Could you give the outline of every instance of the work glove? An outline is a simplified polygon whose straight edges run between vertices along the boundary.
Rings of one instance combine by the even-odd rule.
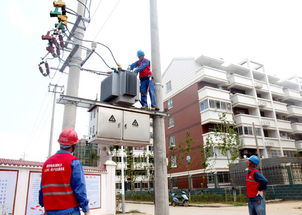
[[[260,195],[262,198],[264,196],[264,192],[262,191],[258,191],[257,196]]]

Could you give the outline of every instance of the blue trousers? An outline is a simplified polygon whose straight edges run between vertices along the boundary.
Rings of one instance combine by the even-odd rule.
[[[249,199],[248,202],[249,215],[266,215],[266,207],[265,200],[264,198],[260,200],[253,200]]]
[[[149,92],[151,103],[151,107],[156,107],[156,103],[155,90],[154,83],[152,79],[153,78],[145,77],[140,79],[140,85],[141,101],[140,101],[142,106],[148,106],[147,100],[147,96],[148,92]]]

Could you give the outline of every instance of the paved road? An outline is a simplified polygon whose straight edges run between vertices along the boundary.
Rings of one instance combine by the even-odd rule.
[[[214,207],[216,208],[210,207],[183,207],[179,206],[175,207],[170,206],[170,215],[197,215],[201,214],[208,215],[220,215],[218,214],[227,215],[248,215],[247,206],[233,207]],[[288,201],[284,202],[274,203],[267,204],[267,215],[302,215],[302,201]],[[148,215],[154,215],[154,205],[138,204],[132,204],[126,203],[126,211],[134,210],[138,210]]]

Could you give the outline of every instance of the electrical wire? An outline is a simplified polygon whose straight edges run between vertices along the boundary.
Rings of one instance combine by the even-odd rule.
[[[96,13],[97,12],[102,1],[103,0],[99,0],[99,1],[93,14],[91,18],[91,21],[93,19]],[[91,2],[91,1],[90,0],[90,2]]]
[[[95,52],[102,60],[108,68],[112,69],[112,67],[111,67],[107,64],[103,58],[99,53],[95,51]]]
[[[100,45],[108,49],[113,59],[116,64],[117,66],[118,64],[115,57],[114,57],[113,53],[109,47],[102,43],[96,41],[81,39],[77,37],[74,35],[72,35],[73,37],[81,41],[86,42],[95,43]],[[71,33],[68,28],[67,26],[66,28],[69,33],[70,35]]]
[[[85,12],[87,9],[87,11],[89,15],[89,20],[90,18],[90,11],[86,5],[87,4],[82,3],[80,0],[76,0],[78,1],[78,3],[82,4],[85,8]]]
[[[87,40],[81,39],[73,35],[72,36],[79,40],[83,41],[84,42],[88,42],[93,43],[93,42],[102,46],[103,46],[108,49],[112,57],[116,64],[118,64],[115,57],[114,57],[113,53],[109,47],[104,44],[97,41]],[[71,33],[68,28],[67,29],[69,33]]]
[[[95,37],[94,36],[94,41],[99,35],[99,34],[103,29],[105,25],[111,17],[114,12],[117,8],[120,2],[120,0],[118,0],[114,7],[105,21],[101,27],[98,31]]]

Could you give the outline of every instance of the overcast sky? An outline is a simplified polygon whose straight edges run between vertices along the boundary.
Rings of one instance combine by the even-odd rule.
[[[298,0],[256,0],[250,1],[240,0],[158,0],[161,61],[162,73],[174,57],[198,57],[202,54],[225,59],[230,62],[237,63],[247,58],[264,64],[267,73],[284,78],[294,75],[301,74],[302,40],[302,15],[301,10],[302,2]],[[48,93],[48,83],[66,85],[66,74],[52,72],[50,77],[45,78],[39,73],[37,65],[45,54],[46,41],[41,41],[41,35],[52,29],[56,19],[49,17],[49,11],[54,9],[51,0],[11,0],[2,2],[1,37],[1,63],[0,94],[1,98],[0,115],[0,157],[18,159],[23,156],[28,160],[45,160],[48,152],[51,111],[53,94]],[[117,60],[125,68],[136,60],[136,52],[139,48],[145,51],[146,57],[150,59],[149,0],[92,0],[90,12],[92,20],[87,29],[85,39],[96,40],[105,44],[111,48]],[[99,87],[102,77],[82,72],[79,93],[79,97],[95,98],[99,92]],[[80,137],[88,133],[88,119],[87,110],[78,109],[78,113],[76,129]],[[57,139],[62,126],[63,105],[57,104],[56,111],[53,153],[58,149]],[[98,57],[92,57],[85,67],[105,71],[109,70]],[[107,50],[98,46],[97,50],[111,67],[115,65]],[[76,10],[76,0],[66,0],[67,7]],[[48,60],[50,66],[55,67],[59,66],[57,60]],[[69,20],[74,19],[69,14]]]

